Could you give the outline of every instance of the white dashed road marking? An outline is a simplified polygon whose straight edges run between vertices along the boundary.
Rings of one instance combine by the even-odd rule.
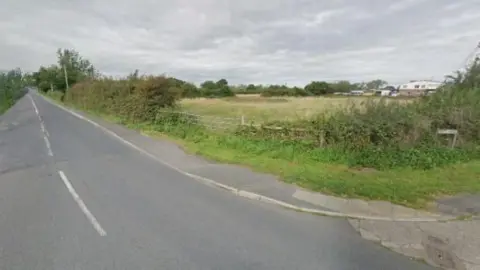
[[[44,140],[47,148],[47,152],[49,156],[53,156],[53,151],[52,151],[50,142],[48,138],[49,136],[49,134],[45,127],[44,122],[42,118],[39,113],[38,109],[33,99],[29,94],[28,96],[30,99],[33,106],[35,112],[40,122],[41,128],[43,135]]]
[[[94,215],[88,209],[83,201],[75,190],[63,171],[57,171],[60,177],[75,201],[78,205],[89,221],[93,226],[100,236],[105,236],[106,232],[98,222]],[[34,101],[32,97],[29,94],[28,96],[30,99],[33,106],[35,112],[40,122],[42,132],[45,143],[49,156],[53,156],[53,151],[52,151],[50,142],[48,138],[50,136],[48,132],[45,127],[44,122]]]
[[[88,209],[83,201],[77,193],[63,171],[58,171],[59,174],[65,185],[72,196],[82,211],[93,226],[100,236],[106,236],[106,232],[99,223],[93,214]]]

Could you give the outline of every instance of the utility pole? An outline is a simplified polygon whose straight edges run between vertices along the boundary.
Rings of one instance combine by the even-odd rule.
[[[66,90],[70,89],[69,88],[68,79],[66,67],[65,63],[64,62],[63,67],[64,73],[66,86]]]

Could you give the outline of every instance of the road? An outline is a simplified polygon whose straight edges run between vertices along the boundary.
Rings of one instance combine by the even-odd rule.
[[[363,239],[352,229],[346,220],[305,214],[242,198],[221,190],[207,186],[153,160],[92,125],[49,103],[34,92],[23,98],[1,118],[0,131],[0,269],[18,270],[33,269],[39,270],[96,269],[282,269],[369,269],[433,269],[423,263],[411,260]]]

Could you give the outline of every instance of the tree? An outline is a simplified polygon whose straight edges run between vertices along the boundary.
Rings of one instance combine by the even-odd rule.
[[[219,87],[229,86],[228,85],[228,81],[225,79],[219,79],[221,80],[217,81],[216,85]]]
[[[100,76],[90,61],[83,58],[75,50],[63,49],[57,49],[57,65],[52,65],[49,67],[40,67],[38,71],[33,73],[32,76],[33,80],[40,91],[46,92],[52,89],[65,92],[67,88],[67,84],[72,85],[87,79],[94,79]],[[138,76],[138,71],[136,75]]]
[[[134,80],[135,80],[139,79],[140,75],[139,77],[139,70],[137,69],[135,69],[135,71],[131,73],[127,76],[127,79]]]
[[[53,88],[53,90],[59,90],[65,86],[63,74],[59,68],[55,65],[51,65],[50,67],[45,67],[41,66],[39,71],[33,73],[33,78],[38,89],[43,92],[47,92]]]
[[[216,82],[216,83],[210,80],[206,81],[203,83],[201,85],[203,95],[207,97],[221,97],[234,96],[235,94],[228,85],[228,82],[224,79],[222,79]]]
[[[181,90],[182,88],[182,96],[190,98],[199,97],[201,96],[201,91],[192,83],[185,82],[180,88]]]
[[[333,92],[330,90],[332,90],[330,86],[327,82],[321,81],[323,82],[316,81],[312,81],[310,84],[306,85],[304,89],[308,92],[316,96],[323,95]]]
[[[330,86],[334,91],[335,92],[348,92],[355,89],[355,85],[351,84],[350,82],[345,80],[342,80],[335,83],[331,83]]]
[[[208,89],[214,89],[218,86],[211,80],[208,80],[206,81],[201,84],[201,88]]]
[[[25,86],[27,86],[27,82],[25,76],[21,70],[17,68],[6,72],[0,72],[0,114],[2,113],[15,103],[15,101],[25,94],[26,92]]]
[[[380,79],[376,79],[366,83],[366,87],[368,91],[369,90],[372,89],[377,90],[387,85],[389,83],[385,81]]]
[[[470,65],[463,71],[457,71],[452,75],[446,76],[445,85],[448,86],[454,86],[462,88],[475,88],[480,86],[480,58],[476,57]]]
[[[293,95],[296,96],[310,96],[312,93],[306,90],[304,89],[306,88],[294,87],[293,88]]]
[[[365,82],[360,82],[352,84],[352,86],[354,89],[363,90],[367,90],[367,87]]]
[[[256,89],[255,85],[253,84],[249,84],[246,88],[247,92],[254,92]]]
[[[65,91],[67,87],[67,83],[71,85],[89,78],[92,79],[97,77],[97,73],[94,67],[89,60],[82,58],[79,53],[74,50],[64,49],[58,49],[57,54],[59,69],[65,72],[66,81],[57,85],[60,91]]]

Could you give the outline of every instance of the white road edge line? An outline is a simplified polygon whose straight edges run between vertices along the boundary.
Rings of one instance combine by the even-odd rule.
[[[454,216],[451,218],[441,217],[437,218],[431,217],[405,218],[396,218],[381,216],[374,216],[353,214],[349,214],[332,211],[301,207],[263,195],[243,190],[217,182],[211,179],[189,173],[178,168],[161,159],[123,138],[114,132],[91,120],[71,110],[44,97],[41,97],[46,101],[55,106],[91,124],[136,150],[145,155],[170,168],[182,174],[208,185],[211,186],[227,190],[238,196],[254,200],[257,200],[277,205],[297,211],[327,216],[364,220],[381,221],[415,222],[433,222],[455,220]]]
[[[82,211],[93,226],[100,236],[106,236],[106,232],[99,223],[96,219],[94,215],[88,209],[83,201],[77,193],[63,171],[58,171],[58,172],[65,185],[72,196]]]
[[[49,134],[45,127],[44,122],[42,118],[39,113],[39,111],[31,95],[27,95],[30,99],[33,106],[35,112],[40,122],[40,124],[44,140],[47,148],[47,152],[49,156],[53,156],[53,151],[52,151],[50,142],[48,138],[49,136]]]
[[[51,145],[46,135],[44,133],[44,137],[43,137],[47,148],[47,152],[49,156],[53,156],[53,153],[51,149]]]
[[[35,112],[37,116],[40,120],[39,112],[37,107],[32,97],[30,97],[32,96],[28,94],[29,99],[30,99],[33,106]]]

